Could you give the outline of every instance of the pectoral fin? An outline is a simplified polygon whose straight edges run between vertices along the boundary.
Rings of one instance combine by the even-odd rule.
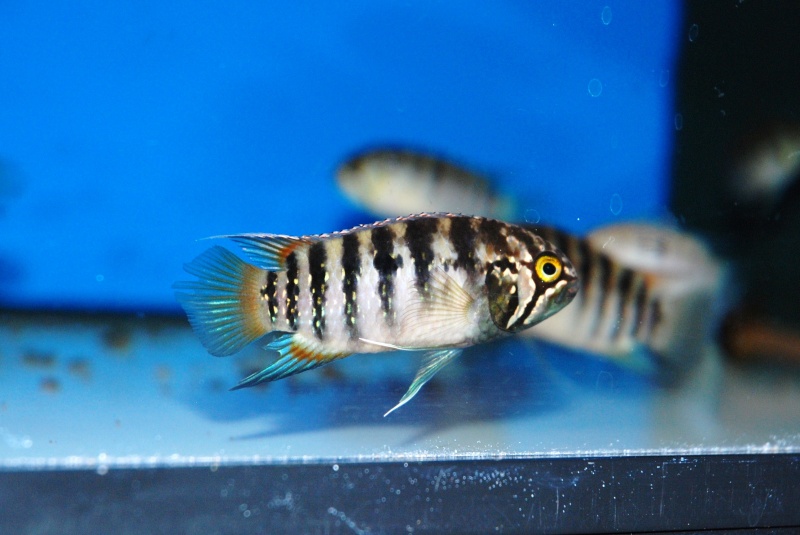
[[[384,415],[384,417],[391,413],[411,400],[426,383],[440,370],[450,362],[461,354],[463,349],[446,349],[431,351],[425,354],[423,358],[423,362],[409,388],[398,403]]]
[[[431,271],[427,295],[419,295],[416,299],[412,299],[408,308],[399,321],[401,326],[400,330],[403,336],[413,337],[415,333],[422,331],[428,333],[431,338],[435,339],[453,332],[467,332],[471,327],[471,321],[470,314],[474,300],[473,296],[466,290],[450,275],[440,268]]]

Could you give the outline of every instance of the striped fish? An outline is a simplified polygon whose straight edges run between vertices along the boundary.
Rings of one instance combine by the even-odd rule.
[[[267,333],[276,333],[267,348],[278,352],[279,358],[270,366],[243,379],[235,389],[280,379],[355,353],[368,353],[392,350],[427,350],[423,363],[406,394],[390,412],[408,402],[435,373],[461,353],[462,348],[526,329],[556,313],[570,302],[578,288],[577,276],[568,258],[555,247],[530,230],[489,219],[448,214],[423,214],[380,222],[333,234],[297,237],[268,234],[250,234],[225,236],[240,245],[253,264],[246,263],[223,247],[213,247],[184,267],[197,281],[176,283],[177,297],[205,348],[215,356],[231,355]]]
[[[551,341],[565,346],[601,354],[643,367],[654,364],[662,371],[677,371],[698,357],[719,314],[715,307],[720,303],[724,277],[721,264],[699,240],[688,234],[666,227],[636,223],[612,225],[598,229],[583,239],[549,227],[524,225],[569,255],[581,281],[581,288],[572,304],[556,317],[525,332],[525,336]]]
[[[391,217],[403,214],[430,211],[450,212],[483,216],[506,220],[513,218],[516,212],[513,198],[499,194],[487,179],[440,158],[404,149],[386,148],[362,152],[345,161],[336,172],[339,187],[353,202],[365,207],[378,216]]]

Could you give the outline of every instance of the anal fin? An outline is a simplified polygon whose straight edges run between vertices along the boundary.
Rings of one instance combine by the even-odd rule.
[[[409,401],[417,394],[424,384],[428,382],[433,376],[445,366],[460,355],[463,350],[459,348],[453,349],[443,349],[431,351],[425,354],[423,358],[423,362],[409,388],[397,404],[383,415],[385,417],[405,404]]]
[[[346,357],[347,353],[324,351],[317,342],[306,340],[302,335],[284,332],[263,348],[279,353],[279,358],[265,369],[252,374],[241,381],[230,390],[234,390],[254,386],[261,383],[274,381],[321,366],[339,358]]]

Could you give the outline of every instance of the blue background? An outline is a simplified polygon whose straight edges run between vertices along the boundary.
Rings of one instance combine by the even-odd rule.
[[[181,266],[210,244],[196,239],[233,232],[321,233],[364,221],[336,190],[332,171],[351,152],[385,142],[405,143],[443,153],[492,175],[545,222],[581,232],[614,220],[664,217],[675,116],[673,111],[674,69],[680,16],[674,2],[377,2],[319,3],[203,2],[113,2],[28,3],[11,0],[0,5],[0,306],[177,311],[170,284],[183,277]],[[622,211],[615,215],[609,208],[614,193],[622,198]],[[589,93],[592,79],[603,86],[597,97]]]

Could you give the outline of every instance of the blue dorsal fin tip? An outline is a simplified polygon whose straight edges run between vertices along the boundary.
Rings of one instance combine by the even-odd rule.
[[[272,271],[284,271],[285,258],[295,247],[314,242],[314,237],[297,237],[285,235],[269,234],[240,234],[236,235],[223,235],[214,237],[229,239],[238,244],[249,259],[260,268]]]

